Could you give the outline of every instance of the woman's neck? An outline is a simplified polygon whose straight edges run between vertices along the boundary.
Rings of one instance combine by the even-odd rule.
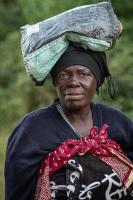
[[[85,107],[81,109],[69,110],[65,108],[63,108],[63,110],[66,116],[69,120],[71,122],[81,121],[86,122],[84,121],[89,121],[91,116],[91,108],[92,107],[88,106],[86,107]]]
[[[88,135],[89,134],[89,130],[91,129],[93,125],[92,114],[90,105],[81,109],[73,110],[68,110],[64,108],[63,109],[63,110],[65,114],[65,115],[71,124],[82,137],[83,135],[83,137]]]

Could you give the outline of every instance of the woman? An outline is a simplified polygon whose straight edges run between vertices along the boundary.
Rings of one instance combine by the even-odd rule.
[[[100,104],[95,104],[91,102],[95,92],[98,92],[100,86],[104,83],[106,78],[110,84],[110,74],[107,66],[105,53],[101,52],[94,52],[90,50],[86,50],[81,47],[71,44],[55,65],[51,71],[51,75],[57,92],[58,98],[53,104],[48,107],[31,113],[22,119],[10,137],[8,143],[5,169],[6,183],[6,200],[18,200],[42,199],[96,199],[108,200],[115,199],[132,199],[132,171],[133,167],[130,160],[133,160],[133,122],[122,113],[116,109]],[[110,88],[108,93],[112,94]]]

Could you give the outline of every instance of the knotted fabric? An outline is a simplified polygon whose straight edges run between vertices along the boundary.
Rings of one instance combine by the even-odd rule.
[[[55,151],[51,152],[43,162],[41,167],[36,193],[35,200],[49,200],[51,199],[49,182],[49,176],[50,176],[55,172],[65,165],[69,159],[70,159],[76,154],[82,155],[88,152],[89,153],[93,155],[102,160],[113,167],[113,162],[106,158],[114,157],[120,160],[120,165],[122,165],[122,169],[126,164],[126,171],[122,178],[122,179],[125,183],[129,177],[129,176],[133,170],[133,166],[130,160],[125,156],[118,143],[110,139],[108,139],[108,135],[107,131],[109,127],[107,124],[104,124],[100,131],[101,132],[98,132],[98,128],[94,126],[91,130],[89,136],[87,137],[81,137],[79,140],[69,139],[62,143]],[[119,171],[119,168],[116,166],[114,166],[114,170]],[[132,183],[133,181],[133,176],[132,178]]]

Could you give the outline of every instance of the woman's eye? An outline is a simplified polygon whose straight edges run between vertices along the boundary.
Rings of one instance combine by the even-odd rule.
[[[60,73],[58,77],[58,78],[63,79],[68,79],[69,78],[69,74],[65,73]]]
[[[91,75],[88,73],[82,73],[81,72],[80,77],[87,77]]]

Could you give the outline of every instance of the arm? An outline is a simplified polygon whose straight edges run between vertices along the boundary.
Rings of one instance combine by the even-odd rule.
[[[115,108],[106,105],[100,104],[98,105],[101,107],[99,107],[102,114],[102,123],[106,123],[108,124],[110,128],[109,129],[109,138],[114,140],[118,142],[128,157],[128,158],[132,160],[133,163],[133,121],[127,117],[124,113]]]
[[[37,137],[37,132],[33,129],[31,121],[24,119],[15,129],[9,139],[7,147],[5,166],[5,199],[8,200],[33,200],[38,177],[39,170],[41,161],[42,160],[44,156],[44,151],[43,153],[40,149],[39,142],[40,138]]]
[[[126,139],[127,143],[126,141],[125,145],[123,145],[123,150],[124,148],[125,152],[131,161],[133,162],[133,123],[129,118],[128,120],[127,135],[127,141]]]

